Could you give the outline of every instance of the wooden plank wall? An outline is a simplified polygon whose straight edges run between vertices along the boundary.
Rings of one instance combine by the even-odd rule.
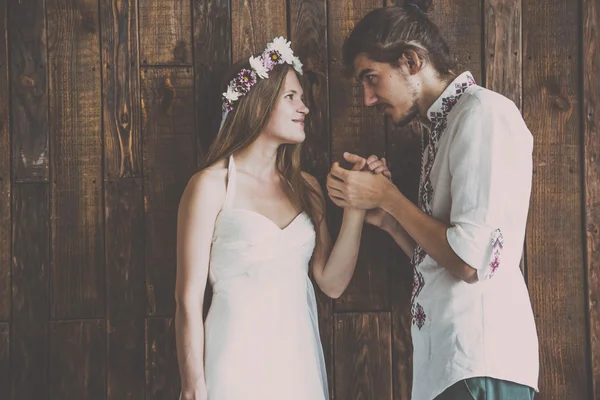
[[[310,110],[303,166],[323,183],[331,164],[347,151],[388,157],[396,185],[416,202],[420,144],[418,125],[395,129],[373,110],[363,108],[360,87],[341,77],[341,45],[356,22],[371,9],[402,2],[397,0],[0,0],[0,313],[0,397],[10,399],[176,399],[179,387],[174,335],[175,230],[178,200],[190,176],[200,167],[220,121],[220,78],[232,62],[261,50],[274,36],[289,36],[307,71],[301,79]],[[481,84],[506,95],[518,105],[535,137],[534,183],[523,263],[539,331],[541,356],[540,399],[600,399],[600,123],[600,58],[597,36],[600,25],[600,7],[596,0],[435,0],[431,16],[445,34],[462,69],[469,69]],[[321,335],[326,357],[332,399],[409,400],[412,375],[409,308],[412,273],[407,259],[382,232],[366,227],[356,274],[346,293],[334,302],[318,291]],[[328,219],[334,237],[339,227],[341,212],[329,202]]]

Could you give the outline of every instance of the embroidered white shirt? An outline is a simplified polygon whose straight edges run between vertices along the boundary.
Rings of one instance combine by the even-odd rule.
[[[519,383],[537,389],[539,365],[538,340],[530,299],[520,268],[532,182],[532,156],[533,138],[514,103],[501,95],[476,85],[470,73],[465,72],[454,80],[427,112],[432,127],[429,135],[424,135],[419,205],[424,212],[451,225],[447,232],[448,243],[458,256],[477,271],[478,283],[467,284],[444,268],[417,246],[413,257],[414,279],[412,299],[413,375],[412,400],[431,400],[460,380],[472,377],[485,376]]]

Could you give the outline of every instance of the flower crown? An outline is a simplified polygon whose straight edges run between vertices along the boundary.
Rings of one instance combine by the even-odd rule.
[[[294,56],[290,43],[283,37],[277,37],[271,42],[260,56],[256,57],[251,56],[249,59],[251,69],[242,69],[230,82],[225,93],[223,93],[223,112],[228,112],[234,109],[234,103],[238,101],[240,97],[246,95],[257,81],[257,77],[263,79],[268,78],[268,73],[277,65],[286,63],[291,65],[302,76],[302,64],[298,57]]]

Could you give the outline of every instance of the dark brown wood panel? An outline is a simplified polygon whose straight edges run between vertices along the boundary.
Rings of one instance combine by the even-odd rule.
[[[45,22],[46,14],[45,6],[46,2],[37,0],[24,0],[20,1],[9,1],[8,14],[8,29],[11,96],[10,101],[13,138],[12,143],[12,154],[14,177],[15,181],[47,181],[49,176],[49,153],[48,149],[49,137],[48,126],[47,69],[46,28]]]
[[[193,91],[193,75],[190,68],[154,68],[142,70],[142,94],[143,114],[142,129],[144,141],[144,178],[146,287],[148,315],[172,315],[175,306],[174,297],[176,262],[176,234],[177,212],[179,201],[188,180],[196,170],[196,160],[194,128]]]
[[[336,354],[335,367],[335,386],[337,399],[367,399],[392,400],[391,347],[391,319],[389,313],[343,313],[335,316],[335,350]]]
[[[146,325],[146,400],[177,399],[181,388],[177,361],[175,337],[175,326],[174,319],[170,318],[147,318]]]
[[[12,353],[11,360],[12,382],[12,399],[39,399],[47,397],[47,375],[49,306],[49,276],[50,238],[49,185],[45,183],[19,184],[15,186],[14,195],[12,287]]]
[[[287,15],[286,0],[231,0],[233,62],[256,53],[260,53],[266,48],[266,44],[279,36],[287,36]]]
[[[48,400],[76,399],[81,400],[102,400],[106,398],[106,369],[105,322],[101,320],[86,320],[82,321],[69,321],[51,322],[50,329],[49,393]]]
[[[458,64],[458,73],[468,69],[473,75],[477,83],[482,83],[482,44],[481,44],[483,28],[482,13],[482,0],[439,0],[434,2],[434,6],[429,14],[431,18],[439,27],[451,49],[452,53]]]
[[[291,0],[289,4],[290,38],[294,52],[304,65],[303,74],[300,80],[304,93],[305,103],[310,111],[307,117],[305,126],[306,138],[303,147],[302,169],[317,178],[321,184],[327,201],[326,190],[324,186],[325,180],[330,167],[329,156],[329,144],[330,140],[329,127],[328,66],[327,53],[327,5],[325,0],[313,0],[307,1]],[[321,291],[313,278],[313,282],[317,296],[320,334],[325,356],[330,394],[333,397],[333,313],[332,300]],[[330,209],[332,204],[328,201]]]
[[[523,0],[523,87],[524,91],[523,108],[525,119],[535,138],[533,187],[526,244],[528,281],[540,342],[540,390],[550,398],[587,399],[590,375],[585,361],[587,352],[585,298],[582,294],[584,286],[583,233],[581,162],[582,147],[581,138],[580,82],[581,78],[577,52],[580,32],[577,28],[579,19],[579,8],[570,3],[558,0],[539,1]]]
[[[139,21],[140,57],[142,65],[192,65],[191,41],[192,37],[191,1],[187,0],[140,0],[139,5]]]
[[[0,159],[0,320],[8,320],[10,316],[10,271],[11,255],[10,251],[11,245],[10,239],[11,231],[11,170],[10,146],[9,89],[7,33],[7,0],[0,0],[0,154],[4,155]]]
[[[340,162],[342,166],[350,167],[343,159],[343,152],[348,151],[366,157],[372,154],[382,157],[385,153],[385,129],[383,116],[373,108],[368,108],[363,105],[362,89],[354,80],[342,78],[342,48],[343,42],[357,22],[370,11],[383,5],[380,0],[335,1],[329,2],[329,62],[330,78],[331,162]],[[385,310],[389,310],[389,278],[386,266],[389,261],[389,252],[380,245],[386,234],[370,226],[366,226],[363,232],[358,262],[354,276],[345,293],[334,302],[336,311]],[[340,226],[342,211],[336,207],[331,207],[332,235],[334,236]]]
[[[600,56],[598,35],[600,28],[600,6],[596,0],[584,0],[582,9],[586,11],[583,17],[583,73],[584,169],[586,233],[586,249],[589,326],[589,342],[591,347],[589,352],[591,359],[592,394],[591,398],[600,400],[600,229],[600,124],[598,119],[600,115]]]
[[[142,187],[142,179],[125,179],[106,181],[106,273],[107,295],[107,315],[108,399],[140,399],[144,399],[145,381],[144,369],[145,361],[144,330],[145,297],[144,242],[144,219]]]
[[[140,95],[138,55],[138,35],[137,0],[116,1],[108,0],[100,0],[100,21],[102,28],[102,69],[103,85],[102,89],[104,142],[105,149],[104,158],[104,177],[109,178],[137,177],[141,176]]]
[[[225,75],[231,64],[231,33],[230,2],[226,0],[194,0],[193,5],[194,32],[193,36],[194,56],[195,102],[196,130],[198,142],[198,165],[202,166],[204,162],[204,157],[217,134],[220,125],[222,112],[221,108],[222,100],[221,95],[224,91],[224,85],[221,85]]]
[[[485,86],[490,89],[502,94],[510,99],[520,108],[522,100],[522,37],[521,33],[522,15],[522,0],[486,0],[484,4],[485,49]]]
[[[11,378],[9,365],[10,353],[10,327],[8,323],[0,323],[0,388],[3,388],[3,392],[9,395],[11,395],[7,393],[10,386],[10,378]]]
[[[48,2],[48,44],[49,62],[52,67],[49,82],[49,114],[52,156],[52,248],[51,277],[52,281],[51,312],[53,318],[77,318],[100,317],[104,316],[104,236],[103,232],[102,157],[100,62],[98,7],[97,1],[89,0],[74,3],[70,0]]]

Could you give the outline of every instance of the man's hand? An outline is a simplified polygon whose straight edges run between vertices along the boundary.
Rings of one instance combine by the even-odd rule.
[[[327,179],[327,187],[329,196],[335,204],[343,208],[355,208],[368,210],[369,209],[377,208],[388,190],[394,187],[390,179],[391,175],[384,162],[373,158],[373,156],[367,165],[371,164],[374,168],[373,172],[378,171],[382,172],[374,174],[369,171],[352,171],[341,168],[337,162],[333,164]],[[360,157],[350,154],[344,154],[345,158],[355,162],[355,167],[359,161]],[[387,171],[384,175],[383,171]]]
[[[369,156],[366,160],[362,157],[358,155],[345,152],[344,155],[345,160],[356,165],[360,163],[364,160],[366,165],[361,169],[371,171],[372,173],[381,174],[391,180],[392,176],[385,158],[380,159],[374,155]],[[373,208],[375,209],[368,210],[365,217],[365,222],[376,227],[383,229],[385,225],[389,223],[391,216],[387,212],[380,208]]]

